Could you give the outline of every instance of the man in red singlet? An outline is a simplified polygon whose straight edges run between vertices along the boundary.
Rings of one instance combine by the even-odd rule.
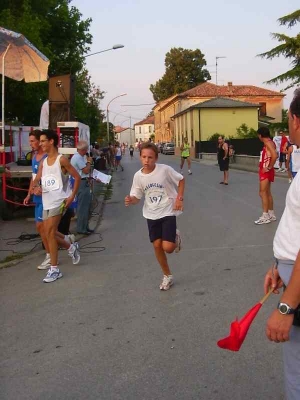
[[[277,155],[274,143],[270,137],[270,130],[266,127],[260,127],[257,132],[259,139],[263,142],[264,146],[261,155],[259,166],[259,177],[260,185],[259,194],[261,198],[262,202],[263,214],[259,219],[254,222],[258,225],[267,224],[273,221],[276,221],[276,217],[274,213],[273,204],[273,198],[271,192],[271,183],[274,182],[274,178],[275,174],[274,167],[277,157]]]

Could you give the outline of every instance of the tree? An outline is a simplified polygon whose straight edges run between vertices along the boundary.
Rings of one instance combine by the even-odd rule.
[[[84,55],[89,49],[92,39],[89,29],[91,19],[82,20],[82,16],[77,8],[70,6],[70,0],[1,0],[0,7],[0,25],[23,34],[43,53],[50,59],[49,75],[72,73],[78,74],[79,83],[76,90],[76,102],[84,103],[77,115],[78,119],[86,119],[86,115],[80,115],[86,107],[91,112],[89,100],[91,96],[83,97],[82,92],[84,82],[80,82],[85,60]],[[47,82],[27,84],[6,79],[6,114],[9,119],[17,119],[25,125],[38,125],[41,105],[48,97],[48,86]],[[85,93],[89,89],[85,87]],[[100,112],[99,107],[96,114]]]
[[[246,124],[242,124],[239,128],[236,129],[237,137],[237,138],[244,139],[253,138],[257,138],[257,132],[255,129],[251,128],[249,128]]]
[[[268,51],[264,53],[258,55],[263,58],[272,59],[276,57],[283,56],[291,60],[291,64],[292,68],[284,73],[277,76],[273,78],[265,83],[273,84],[273,83],[277,84],[285,82],[289,82],[287,87],[284,90],[288,89],[300,83],[300,36],[299,32],[295,37],[290,37],[284,34],[277,33],[273,33],[272,36],[273,38],[278,40],[281,44]],[[300,10],[297,10],[291,14],[290,14],[278,19],[280,25],[286,25],[290,28],[296,24],[300,22]]]
[[[165,61],[166,70],[162,78],[155,83],[150,85],[150,90],[152,93],[155,101],[161,101],[175,94],[177,94],[192,88],[206,81],[211,79],[210,75],[207,69],[203,68],[207,64],[203,54],[199,49],[193,50],[178,48],[171,48],[171,50],[166,54]]]

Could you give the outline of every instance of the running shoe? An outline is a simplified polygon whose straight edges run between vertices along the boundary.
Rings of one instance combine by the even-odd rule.
[[[168,275],[170,276],[164,275],[162,282],[159,287],[161,289],[159,290],[164,290],[165,291],[170,289],[170,288],[173,284],[174,283],[173,279],[173,275]]]
[[[277,219],[275,215],[270,215],[269,213],[269,218],[271,222],[278,220]]]
[[[46,276],[43,280],[43,282],[48,283],[53,282],[58,279],[62,277],[63,276],[59,269],[58,268],[52,269],[50,268]]]
[[[287,170],[288,169],[284,168],[280,171],[283,173],[285,173]]]
[[[289,179],[289,184],[293,183],[292,182],[292,179],[290,177]]]
[[[72,258],[72,261],[74,265],[79,263],[80,260],[79,245],[76,241],[75,243],[73,243],[68,251],[68,255]]]
[[[38,265],[37,269],[41,270],[45,270],[50,268],[51,267],[50,254],[48,253],[47,252],[44,260],[40,265]]]
[[[188,175],[191,175],[192,173],[192,171],[190,169],[188,172]]]
[[[182,241],[181,237],[180,232],[177,228],[176,230],[176,236],[175,241],[176,245],[175,252],[177,253],[181,250],[182,246]]]
[[[267,224],[271,222],[270,218],[268,217],[262,216],[257,220],[253,222],[258,225]]]
[[[277,171],[278,172],[282,172],[283,169],[282,168],[278,168]]]

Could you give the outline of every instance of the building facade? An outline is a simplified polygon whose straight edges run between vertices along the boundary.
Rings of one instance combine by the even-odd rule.
[[[135,137],[135,141],[137,142],[141,142],[148,141],[151,136],[151,135],[155,134],[154,123],[154,116],[150,116],[134,125]]]
[[[234,85],[230,82],[225,86],[221,86],[206,82],[191,89],[160,102],[153,108],[156,138],[157,142],[175,141],[175,128],[173,116],[183,111],[196,104],[220,97],[251,103],[259,104],[259,119],[265,120],[272,120],[272,122],[282,122],[283,99],[285,95],[279,92],[274,91],[250,85]]]

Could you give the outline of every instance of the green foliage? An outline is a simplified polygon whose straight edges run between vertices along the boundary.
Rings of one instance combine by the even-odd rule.
[[[155,135],[153,132],[150,136],[150,138],[153,142],[155,139]]]
[[[242,124],[238,129],[237,127],[236,134],[237,132],[237,136],[236,138],[244,139],[253,138],[257,138],[257,132],[255,129],[251,128],[249,128],[246,124]]]
[[[203,54],[199,49],[193,50],[178,48],[171,48],[171,50],[166,54],[165,63],[166,70],[162,78],[155,83],[150,85],[150,90],[152,93],[155,101],[161,101],[175,94],[183,92],[211,79],[210,75],[207,69],[203,68],[207,64]]]
[[[272,59],[276,57],[283,56],[291,60],[291,64],[292,68],[284,73],[277,76],[266,82],[273,85],[273,83],[277,84],[285,82],[289,82],[288,86],[284,90],[295,86],[300,83],[300,32],[294,37],[290,37],[284,34],[277,33],[273,33],[272,37],[280,42],[280,44],[272,49],[266,52],[259,54],[259,56],[263,58]],[[287,25],[289,28],[300,22],[300,10],[296,10],[296,11],[279,19],[280,25]]]
[[[91,79],[84,67],[85,63],[84,55],[89,51],[89,47],[92,42],[92,37],[89,31],[91,19],[83,20],[81,14],[77,8],[70,5],[70,0],[0,0],[0,26],[21,33],[30,41],[44,54],[50,59],[49,75],[59,75],[71,73],[76,74],[75,105],[75,114],[78,120],[90,125],[92,139],[97,137],[104,116],[100,109],[99,102],[103,97],[103,92],[92,84]],[[8,122],[17,119],[24,124],[38,126],[39,120],[41,106],[48,97],[48,82],[27,84],[6,79],[6,114]]]
[[[217,142],[219,137],[223,135],[219,133],[214,133],[214,134],[210,136],[207,140],[208,141],[215,141]]]
[[[282,112],[282,122],[275,123],[271,123],[269,127],[271,132],[273,133],[281,130],[286,131],[288,131],[288,111],[287,109],[283,109]]]

